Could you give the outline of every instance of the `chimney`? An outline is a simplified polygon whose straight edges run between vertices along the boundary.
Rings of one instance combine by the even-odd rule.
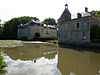
[[[88,8],[86,6],[85,8],[85,12],[88,12]]]

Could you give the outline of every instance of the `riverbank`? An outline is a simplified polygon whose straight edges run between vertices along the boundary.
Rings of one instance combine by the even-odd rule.
[[[78,51],[90,51],[98,53],[100,53],[100,44],[95,43],[87,44],[82,44],[78,45],[74,44],[61,44],[60,42],[59,47],[64,48],[74,49]]]
[[[3,48],[10,47],[14,47],[21,46],[26,43],[47,43],[54,44],[58,45],[58,41],[56,40],[48,40],[36,41],[29,41],[17,40],[0,40],[0,45],[1,49],[3,46]]]
[[[0,40],[0,47],[11,47],[22,46],[23,45],[22,41],[18,40]]]
[[[49,41],[45,41],[49,43],[58,45],[58,40],[47,40]]]

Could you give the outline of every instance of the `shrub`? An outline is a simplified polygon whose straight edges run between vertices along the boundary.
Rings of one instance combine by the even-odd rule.
[[[5,61],[4,60],[4,56],[3,58],[1,51],[0,54],[0,70],[1,70],[5,67],[7,67],[7,65]]]

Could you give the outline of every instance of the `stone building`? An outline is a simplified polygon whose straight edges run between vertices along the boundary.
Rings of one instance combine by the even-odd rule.
[[[68,11],[68,6],[66,3],[65,8],[65,9],[61,16],[58,20],[58,41],[59,43],[74,44],[84,44],[88,43],[86,44],[91,43],[94,39],[98,39],[95,37],[94,38],[95,34],[93,33],[94,30],[93,29],[94,25],[100,26],[100,18],[93,16],[90,12],[89,14],[87,6],[85,9],[85,13],[77,13],[77,18],[71,19],[71,14],[69,10]],[[91,31],[92,29],[93,31]]]
[[[45,38],[43,37],[48,38],[57,38],[57,30],[55,26],[47,25],[43,24],[39,22],[33,21],[33,20],[27,23],[28,24],[22,25],[22,24],[18,26],[17,37],[19,39],[33,40],[35,38],[39,38],[37,37]]]

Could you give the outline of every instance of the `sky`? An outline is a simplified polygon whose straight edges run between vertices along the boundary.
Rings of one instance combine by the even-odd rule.
[[[85,8],[85,7],[89,7],[88,8],[89,11],[94,10],[100,10],[100,0],[0,0],[0,19],[3,21],[1,22],[6,21],[7,21],[11,19],[16,17],[27,16],[31,16],[36,17],[40,19],[40,21],[43,21],[44,19],[49,17],[54,18],[57,20],[61,15],[65,8],[64,4],[65,5],[67,2],[68,4],[68,8],[72,15],[74,14],[74,15],[80,12],[84,12]]]

